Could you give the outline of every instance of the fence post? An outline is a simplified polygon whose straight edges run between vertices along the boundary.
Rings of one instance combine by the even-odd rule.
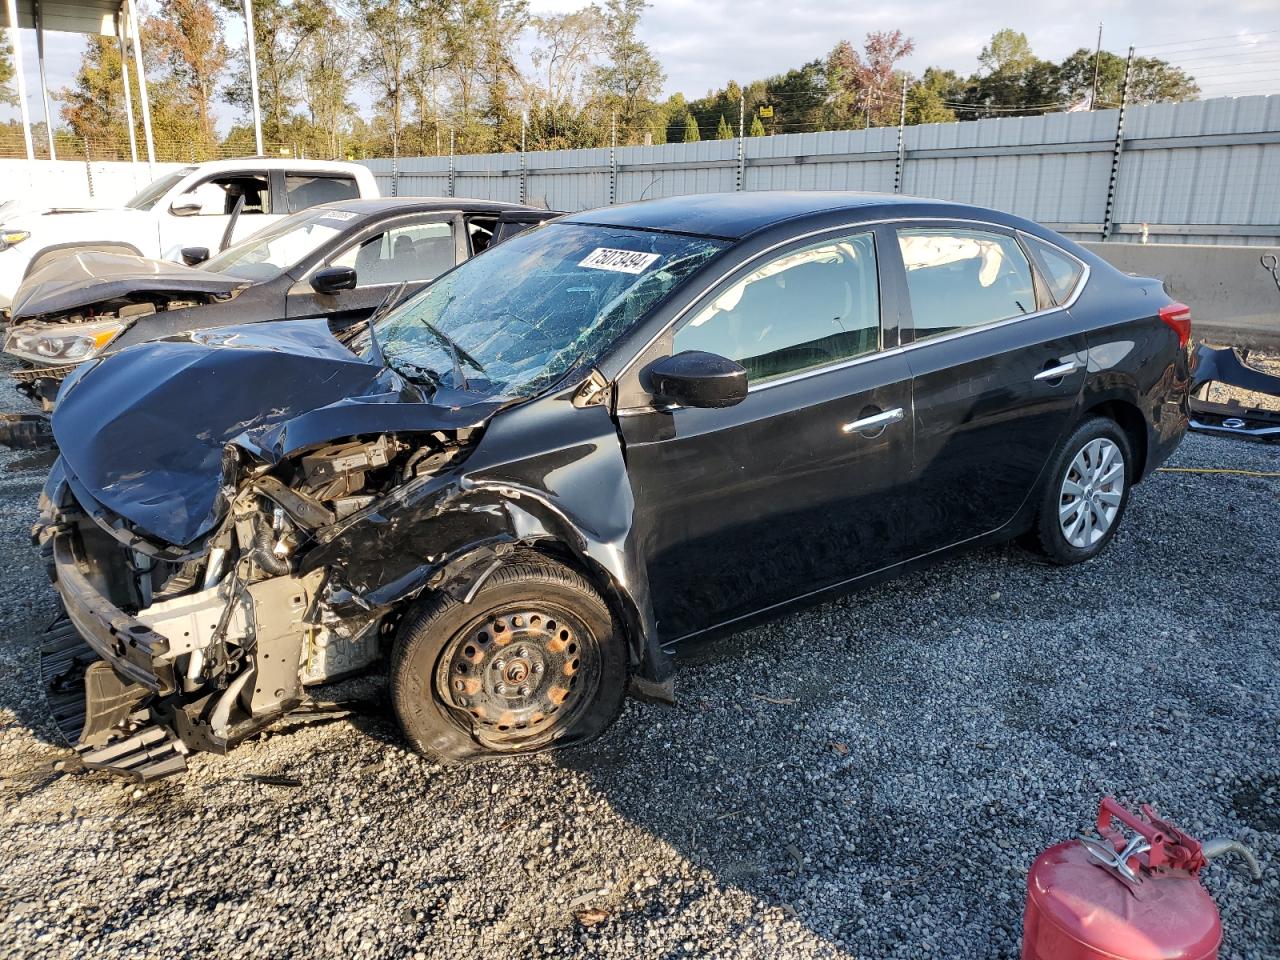
[[[452,127],[450,131],[449,150],[448,187],[448,194],[451,198],[455,196],[455,133]]]
[[[611,143],[609,156],[610,174],[609,197],[609,205],[616,204],[617,186],[617,163],[616,159],[617,139],[616,111],[611,116]]]
[[[735,190],[740,191],[744,190],[745,170],[745,94],[740,94],[739,127],[736,182]]]
[[[1114,148],[1101,236],[1102,241],[1108,241],[1114,226],[1114,215],[1118,189],[1118,181],[1124,144],[1124,124],[1127,102],[1127,92],[1129,87],[1134,57],[1134,47],[1130,46],[1128,53],[1118,113]]]
[[[89,142],[86,136],[83,138],[85,159],[86,175],[89,197],[94,198],[95,192],[91,163]]]
[[[905,142],[904,138],[905,128],[905,119],[907,80],[904,75],[902,85],[900,111],[900,120],[898,130],[897,155],[895,169],[894,194],[902,193],[903,178],[905,162]]]
[[[399,173],[397,153],[393,149],[391,177],[391,193],[392,197],[398,197],[398,181]]]
[[[519,201],[522,205],[527,202],[526,136],[528,115],[527,111],[523,111],[521,117],[521,143],[519,159]]]

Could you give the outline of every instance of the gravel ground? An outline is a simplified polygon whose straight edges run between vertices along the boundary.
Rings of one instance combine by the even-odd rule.
[[[1198,836],[1237,836],[1257,852],[1267,877],[1255,886],[1236,862],[1217,862],[1205,874],[1226,926],[1225,958],[1280,957],[1280,478],[1162,472],[1136,490],[1123,530],[1104,557],[1073,570],[1045,567],[1014,547],[987,549],[689,653],[678,676],[678,707],[632,704],[603,741],[568,754],[446,769],[407,753],[385,711],[262,737],[227,756],[195,755],[188,775],[140,789],[105,775],[54,771],[61,749],[38,692],[35,637],[55,607],[27,533],[45,466],[37,454],[0,453],[0,956],[555,957],[1017,957],[1027,868],[1038,851],[1090,824],[1102,794],[1152,803]],[[1173,461],[1178,466],[1280,471],[1280,448],[1192,435]],[[253,776],[293,778],[300,786],[269,785]]]

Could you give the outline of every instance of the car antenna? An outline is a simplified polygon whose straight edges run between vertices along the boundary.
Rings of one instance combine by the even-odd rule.
[[[387,366],[381,345],[376,332],[376,324],[398,302],[408,282],[402,281],[391,289],[381,302],[374,310],[366,322],[370,337],[371,351],[371,359],[375,360],[379,366]]]
[[[225,251],[231,244],[231,241],[236,224],[245,204],[245,195],[241,194],[236,200],[227,225],[222,236],[219,247],[219,252]]]

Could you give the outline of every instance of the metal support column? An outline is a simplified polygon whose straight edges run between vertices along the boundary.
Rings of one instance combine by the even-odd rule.
[[[50,160],[56,160],[56,151],[54,139],[54,120],[51,113],[47,82],[44,49],[44,36],[42,6],[41,0],[33,0],[34,23],[36,32],[38,60],[38,68]]]
[[[609,205],[616,204],[617,190],[617,177],[618,171],[616,155],[617,145],[617,120],[615,111],[611,119],[611,141],[609,155],[610,181],[609,186]]]
[[[153,167],[155,162],[155,152],[148,95],[144,69],[140,30],[134,0],[125,0],[128,29],[131,39],[135,69],[137,73],[139,90],[139,101],[142,113],[144,136],[149,167]],[[153,169],[150,174],[154,176]]]
[[[136,164],[138,160],[135,120],[133,111],[131,85],[128,65],[129,47],[123,9],[117,12],[116,18],[117,38],[120,50],[123,95],[128,132],[131,161]]]
[[[1124,125],[1127,103],[1127,95],[1130,83],[1134,56],[1134,47],[1130,46],[1128,54],[1118,113],[1114,148],[1101,236],[1101,241],[1108,241],[1113,230],[1115,207],[1118,191],[1118,181],[1124,144]]]
[[[15,79],[27,160],[34,159],[29,110],[27,99],[23,59],[17,13],[16,0],[7,0],[8,30],[13,53]]]
[[[261,119],[254,23],[252,0],[243,0],[250,79],[251,99],[256,151],[259,156],[265,155]]]
[[[453,129],[450,130],[449,147],[448,186],[448,194],[451,198],[455,196],[455,134]]]

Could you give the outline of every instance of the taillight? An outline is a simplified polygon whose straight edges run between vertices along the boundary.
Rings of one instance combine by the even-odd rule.
[[[1179,347],[1185,347],[1190,339],[1191,331],[1191,309],[1183,303],[1173,302],[1159,309],[1159,318],[1174,330],[1178,337]]]

